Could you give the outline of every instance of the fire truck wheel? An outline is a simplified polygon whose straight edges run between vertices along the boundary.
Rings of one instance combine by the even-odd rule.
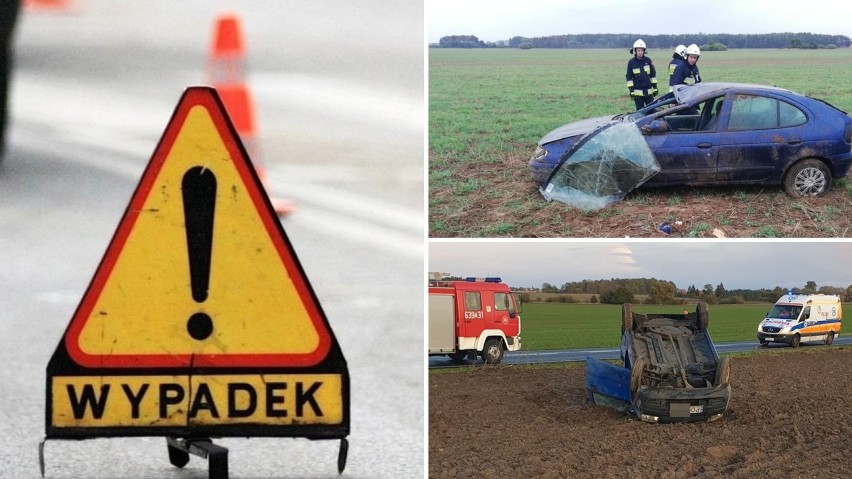
[[[482,357],[486,364],[499,364],[503,357],[504,353],[502,341],[498,338],[493,338],[486,341],[482,353]]]
[[[632,308],[632,303],[624,303],[622,309],[622,336],[625,330],[632,330],[633,321]]]
[[[790,345],[793,348],[798,348],[800,344],[800,336],[796,333],[791,340]]]
[[[831,345],[833,342],[834,336],[834,332],[832,331],[830,331],[826,337],[825,342],[826,345]]]

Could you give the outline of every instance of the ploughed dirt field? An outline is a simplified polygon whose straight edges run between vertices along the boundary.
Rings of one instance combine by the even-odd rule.
[[[849,185],[850,179],[836,181],[824,197],[795,199],[788,196],[781,186],[643,188],[631,192],[621,201],[601,210],[588,213],[558,202],[545,202],[526,170],[526,158],[511,157],[496,164],[493,171],[480,168],[457,171],[454,177],[460,182],[476,182],[479,177],[490,177],[488,192],[459,197],[452,186],[430,187],[429,237],[539,237],[728,238],[839,238],[852,237],[852,189]],[[671,232],[660,232],[658,228],[666,221],[671,225]]]
[[[476,367],[459,372],[429,372],[429,478],[657,478],[852,478],[852,347],[804,346],[797,350],[785,348],[732,359],[732,397],[726,416],[712,423],[672,424],[646,424],[609,408],[587,404],[584,367],[513,366]]]

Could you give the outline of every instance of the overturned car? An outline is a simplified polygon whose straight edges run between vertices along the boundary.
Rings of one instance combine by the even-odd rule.
[[[828,191],[834,179],[845,177],[852,165],[852,119],[846,113],[825,102],[776,87],[731,83],[702,83],[690,86],[682,85],[639,111],[579,121],[555,129],[542,138],[528,163],[530,174],[545,197],[572,204],[577,192],[619,199],[638,186],[720,185],[782,185],[790,196],[822,196]],[[576,171],[559,172],[564,169],[577,170],[576,163],[588,163],[589,158],[604,158],[597,168],[588,168],[594,189],[614,182],[606,176],[614,176],[617,187],[608,191],[585,191],[590,178],[576,181]],[[630,138],[622,132],[604,141],[592,141],[616,123],[634,131]],[[607,166],[608,158],[617,158],[620,166],[627,159],[638,163],[637,167],[611,169]],[[600,205],[579,203],[580,209],[597,209]]]
[[[586,384],[592,403],[616,407],[631,413],[646,422],[681,422],[712,421],[722,417],[727,409],[731,393],[730,378],[730,358],[719,358],[707,329],[709,318],[706,303],[700,302],[693,313],[673,314],[647,314],[633,313],[631,303],[623,304],[621,354],[623,368],[597,359],[586,358]]]

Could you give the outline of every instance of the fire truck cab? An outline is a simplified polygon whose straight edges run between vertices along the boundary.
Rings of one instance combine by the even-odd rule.
[[[513,296],[509,287],[498,278],[467,278],[463,281],[438,282],[429,287],[429,337],[428,352],[429,356],[446,355],[456,360],[474,359],[478,353],[488,365],[501,363],[505,351],[517,351],[521,348],[520,329],[520,316]]]

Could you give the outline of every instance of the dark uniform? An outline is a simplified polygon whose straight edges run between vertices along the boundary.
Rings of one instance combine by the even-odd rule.
[[[681,84],[696,84],[701,82],[699,71],[697,64],[691,65],[686,61],[682,61],[680,65],[675,69],[669,80],[670,87]],[[687,79],[691,79],[691,83],[687,83]]]
[[[654,97],[658,93],[657,86],[656,72],[652,61],[647,55],[640,59],[635,56],[628,61],[626,77],[627,86],[633,99],[638,110],[652,102]]]
[[[676,69],[681,63],[684,63],[684,59],[678,54],[674,53],[671,60],[669,64],[669,70],[668,72],[670,80],[673,75]],[[670,83],[670,87],[669,91],[673,91]]]

